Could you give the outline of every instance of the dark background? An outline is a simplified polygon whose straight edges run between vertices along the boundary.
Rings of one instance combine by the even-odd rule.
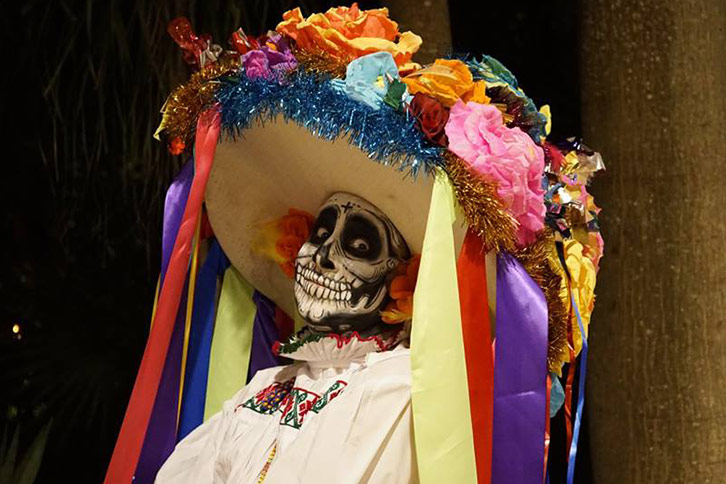
[[[189,74],[179,50],[166,33],[167,22],[178,15],[189,16],[197,33],[209,32],[220,45],[237,26],[255,36],[275,26],[285,10],[300,4],[305,14],[350,2],[221,1],[50,1],[32,0],[24,2],[2,2],[0,24],[4,54],[2,111],[3,155],[0,273],[0,421],[6,437],[19,428],[21,454],[45,424],[53,420],[38,482],[57,482],[59,478],[80,482],[102,482],[146,339],[160,256],[160,226],[164,191],[181,162],[151,137],[160,119],[159,110],[168,92]],[[513,70],[524,90],[539,105],[551,105],[554,136],[580,135],[578,2],[559,0],[548,2],[471,2],[449,1],[454,53],[489,54]],[[552,461],[564,462],[562,413],[553,423]],[[579,452],[578,482],[591,482],[586,431]],[[552,468],[552,482],[564,482],[561,468]],[[380,2],[358,2],[365,8],[380,6]],[[20,325],[20,335],[11,332],[14,324]]]

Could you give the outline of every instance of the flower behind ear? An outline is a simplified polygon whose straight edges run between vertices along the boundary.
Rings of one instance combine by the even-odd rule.
[[[409,261],[399,264],[395,271],[395,275],[389,285],[389,294],[392,299],[381,314],[382,320],[388,324],[397,324],[412,320],[413,304],[413,299],[420,262],[420,255],[416,254]]]
[[[314,216],[307,212],[290,208],[287,214],[277,219],[261,224],[255,248],[257,252],[265,255],[275,261],[289,278],[294,278],[294,263],[300,249],[309,237],[314,221]]]

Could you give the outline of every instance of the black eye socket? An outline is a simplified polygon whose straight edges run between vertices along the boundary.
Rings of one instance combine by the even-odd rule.
[[[333,207],[328,207],[321,211],[316,220],[310,234],[309,241],[314,244],[322,244],[332,233],[334,229],[337,217],[337,210]]]
[[[361,253],[366,253],[370,250],[370,246],[369,242],[365,239],[361,238],[356,238],[350,242],[350,248]]]
[[[344,250],[353,257],[364,259],[374,259],[380,255],[382,244],[378,228],[372,222],[361,216],[357,215],[353,215],[346,220],[342,236],[342,242]]]

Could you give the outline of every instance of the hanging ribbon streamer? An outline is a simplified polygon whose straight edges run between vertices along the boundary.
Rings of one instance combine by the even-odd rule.
[[[477,475],[473,439],[457,279],[455,250],[452,226],[455,220],[454,199],[450,182],[439,173],[435,179],[423,245],[421,261],[414,299],[411,342],[412,404],[415,435],[416,458],[421,484],[429,484],[446,482],[475,483]]]
[[[569,358],[568,372],[565,382],[565,398],[563,406],[566,431],[566,447],[569,451],[572,439],[572,428],[573,420],[571,411],[573,387],[577,364],[572,327],[570,322],[568,322],[567,338],[568,342]],[[568,292],[571,293],[571,289],[568,283]]]
[[[546,417],[548,322],[547,304],[543,293],[517,260],[508,254],[499,254],[497,266],[497,287],[496,350],[494,372],[494,404],[492,478],[492,484],[537,484],[542,483]]]
[[[543,464],[543,482],[546,481],[548,464],[549,452],[551,437],[550,427],[552,415],[551,405],[552,383],[552,374],[548,374],[546,388],[546,410],[545,433],[544,455]]]
[[[252,298],[254,288],[244,280],[234,266],[230,266],[225,273],[218,306],[211,348],[204,417],[205,421],[221,410],[224,402],[229,399],[246,384],[250,358],[254,320],[257,308]]]
[[[152,484],[160,467],[173,450],[176,443],[177,411],[181,370],[181,364],[186,313],[184,308],[187,300],[186,290],[181,301],[175,324],[155,402],[134,476],[133,484]]]
[[[183,340],[183,347],[181,356],[180,375],[178,387],[178,403],[176,417],[175,436],[178,429],[178,424],[181,411],[182,396],[184,385],[191,327],[191,323],[193,312],[198,264],[199,252],[201,240],[200,236],[202,219],[204,214],[202,213],[198,219],[197,224],[193,253],[189,271],[189,278],[185,311],[185,316]]]
[[[587,338],[579,309],[575,301],[574,295],[571,291],[571,300],[577,319],[580,332],[582,336],[582,347],[580,355],[580,366],[578,384],[578,400],[572,440],[569,450],[567,474],[567,484],[572,484],[574,481],[574,475],[578,443],[585,396],[585,382],[587,366],[587,359],[588,347]]]
[[[197,126],[195,144],[195,174],[166,272],[163,279],[156,313],[139,370],[104,482],[108,484],[128,484],[132,479],[139,458],[154,404],[169,346],[185,282],[196,222],[200,213],[206,185],[214,158],[215,149],[220,129],[220,116],[216,110],[209,110],[201,114]]]
[[[272,301],[262,294],[256,291],[253,293],[253,300],[256,305],[256,312],[254,320],[252,342],[247,382],[249,382],[258,370],[276,366],[281,364],[280,359],[272,352],[272,345],[279,340],[279,333],[275,321],[276,306]]]
[[[165,199],[162,233],[162,253],[160,278],[163,283],[168,266],[182,219],[194,176],[194,160],[190,159],[187,163],[185,163],[167,191]]]
[[[463,339],[465,348],[470,407],[477,469],[478,484],[488,484],[491,479],[493,396],[494,368],[487,291],[485,248],[480,237],[470,228],[467,232],[457,265]]]
[[[211,245],[204,264],[200,271],[197,283],[189,340],[189,351],[187,359],[185,381],[184,386],[177,441],[182,439],[203,422],[209,367],[211,345],[213,333],[217,302],[217,285],[225,271],[229,266],[229,262],[218,243],[215,239]]]
[[[187,349],[189,328],[193,304],[193,294],[195,285],[200,236],[201,217],[197,217],[191,262],[184,292],[177,314],[175,325],[159,387],[134,477],[134,484],[152,484],[160,467],[172,452],[176,443],[178,420],[181,401],[181,392],[183,388],[184,372]]]
[[[159,387],[134,476],[134,483],[152,483],[160,466],[174,448],[177,420],[172,409],[180,403],[178,396],[180,376],[180,363],[183,351],[184,321],[186,314],[185,308],[189,281],[187,281],[187,288],[178,312]],[[163,280],[183,214],[194,173],[193,161],[191,160],[184,165],[167,192],[166,198],[162,239],[162,265],[160,282]],[[198,228],[196,236],[198,240]]]

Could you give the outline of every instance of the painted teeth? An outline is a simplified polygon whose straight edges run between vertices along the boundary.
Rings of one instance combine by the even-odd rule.
[[[299,267],[296,276],[296,283],[301,289],[311,297],[324,300],[344,302],[350,300],[352,296],[351,285],[343,282],[337,282],[333,280],[304,267]]]
[[[336,274],[334,279],[330,278],[318,273],[306,266],[298,266],[296,277],[296,282],[302,285],[309,294],[316,297],[322,297],[327,299],[342,300],[350,299],[352,286],[353,288],[357,282],[359,286],[363,283],[357,280],[353,285],[341,280],[343,274]],[[319,292],[318,287],[321,288]]]

